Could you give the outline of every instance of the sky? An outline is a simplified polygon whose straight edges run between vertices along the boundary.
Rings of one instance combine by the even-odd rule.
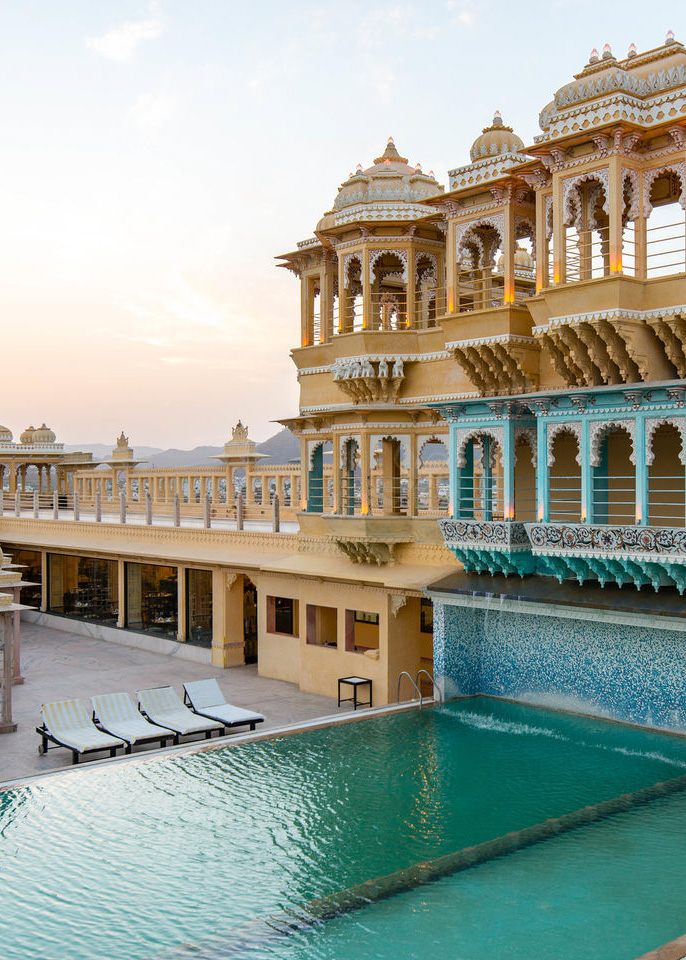
[[[632,40],[640,51],[661,45],[669,28],[686,41],[686,16],[682,2],[563,0],[517,4],[496,0],[424,0],[420,2],[173,0],[0,0],[0,307],[3,333],[2,422],[18,435],[25,426],[46,421],[66,444],[113,441],[123,428],[134,444],[184,448],[225,442],[239,417],[259,441],[280,429],[273,421],[297,413],[297,383],[290,351],[299,341],[299,292],[296,277],[275,265],[274,256],[294,249],[332,205],[339,185],[360,162],[367,167],[392,135],[401,153],[447,184],[447,170],[469,161],[469,146],[497,109],[527,144],[538,132],[538,113],[606,41],[623,58]]]

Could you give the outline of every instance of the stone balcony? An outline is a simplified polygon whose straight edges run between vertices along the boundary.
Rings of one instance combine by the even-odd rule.
[[[508,520],[483,521],[464,518],[452,518],[438,520],[442,532],[445,544],[462,563],[468,572],[489,572],[493,575],[498,574],[517,574],[521,576],[535,572],[535,565],[532,554],[530,541],[524,523]]]
[[[458,518],[439,521],[445,544],[462,563],[467,572],[526,575],[536,573],[555,577],[558,581],[597,582],[603,588],[607,582],[620,586],[633,585],[639,590],[646,585],[656,590],[665,586],[674,586],[682,595],[686,587],[686,528],[548,522],[486,521]]]

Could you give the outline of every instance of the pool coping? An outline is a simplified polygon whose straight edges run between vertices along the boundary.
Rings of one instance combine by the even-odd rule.
[[[77,773],[106,768],[125,763],[137,763],[150,762],[169,757],[203,752],[296,734],[309,730],[320,729],[340,724],[360,721],[378,716],[421,709],[421,706],[436,706],[441,702],[434,698],[423,698],[422,705],[416,700],[361,709],[341,714],[332,714],[265,730],[227,735],[210,740],[195,741],[175,746],[132,754],[122,754],[112,758],[108,757],[97,760],[90,760],[26,777],[16,778],[0,783],[0,792],[36,785],[56,777],[68,776]],[[458,699],[472,699],[472,697],[462,697]]]
[[[656,948],[636,959],[638,960],[683,960],[686,956],[686,934],[685,934]]]

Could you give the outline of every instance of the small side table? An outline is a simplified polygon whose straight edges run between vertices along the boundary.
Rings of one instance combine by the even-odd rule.
[[[372,706],[372,679],[355,676],[350,676],[338,679],[338,706],[345,702],[352,702],[354,711],[358,706]],[[358,701],[358,688],[368,685],[369,697],[368,701]],[[342,683],[353,687],[353,697],[341,698],[341,687]]]

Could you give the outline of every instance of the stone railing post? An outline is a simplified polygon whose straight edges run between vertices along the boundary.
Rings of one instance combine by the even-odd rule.
[[[210,528],[211,524],[211,503],[209,495],[205,495],[203,499],[203,512],[204,528]]]
[[[59,495],[56,490],[53,494],[53,519],[58,521],[59,517]]]
[[[1,639],[0,646],[3,650],[3,669],[0,718],[0,734],[13,732],[17,731],[17,725],[12,718],[12,690],[13,668],[13,638],[10,627],[9,614],[2,614],[0,618],[0,635]]]
[[[73,517],[74,521],[80,521],[80,510],[79,495],[76,491],[73,496]]]
[[[236,510],[237,530],[244,530],[244,508],[243,495],[239,493],[236,500]]]
[[[175,527],[180,527],[180,498],[178,493],[175,493],[173,501],[173,521]]]
[[[39,514],[39,496],[38,492],[33,492],[33,518],[38,520]]]
[[[152,498],[150,492],[147,492],[145,502],[145,520],[147,525],[152,525],[153,516],[152,513]]]
[[[21,503],[20,494],[18,489],[15,494],[15,516],[19,517],[21,514]]]
[[[1,488],[0,491],[0,516],[3,516],[4,512],[4,492]]]
[[[119,496],[120,506],[120,512],[119,519],[121,524],[126,524],[126,511],[127,507],[126,500],[126,494],[122,491]]]
[[[275,494],[273,498],[272,504],[273,510],[273,533],[280,533],[280,505],[279,496]]]
[[[95,495],[95,522],[102,522],[102,496],[100,491],[98,490]]]

